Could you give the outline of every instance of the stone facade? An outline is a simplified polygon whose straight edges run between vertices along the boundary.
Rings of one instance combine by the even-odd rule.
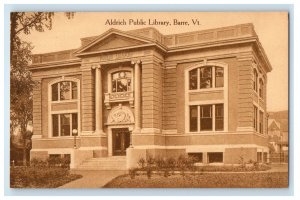
[[[82,39],[82,45],[79,49],[35,55],[30,69],[34,79],[38,84],[34,89],[33,122],[34,132],[31,158],[47,156],[54,154],[69,154],[71,158],[71,168],[77,168],[86,160],[99,157],[126,156],[127,168],[134,167],[139,159],[148,155],[167,157],[175,157],[182,154],[201,155],[203,164],[223,163],[228,164],[237,164],[241,156],[246,160],[257,160],[257,156],[268,154],[266,99],[267,74],[272,68],[257,37],[252,24],[243,24],[234,26],[172,35],[163,35],[153,27],[129,31],[111,29],[101,35]]]

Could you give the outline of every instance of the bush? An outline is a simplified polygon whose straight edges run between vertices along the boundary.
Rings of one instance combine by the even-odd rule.
[[[58,182],[64,181],[63,178],[69,175],[69,171],[67,169],[61,168],[51,168],[39,167],[35,167],[29,166],[31,167],[17,167],[13,169],[11,169],[11,185],[14,187],[32,187],[37,188],[42,187],[46,185],[49,187],[54,184]]]
[[[35,167],[47,167],[48,163],[45,161],[40,159],[34,158],[32,160],[31,158],[30,165],[30,166]]]
[[[138,162],[138,164],[139,168],[144,169],[146,164],[146,160],[144,158],[140,158]]]
[[[129,174],[131,179],[134,179],[138,170],[137,168],[132,168],[130,169],[129,170]]]
[[[151,166],[149,166],[146,168],[146,172],[148,179],[151,179],[153,172],[153,170]]]

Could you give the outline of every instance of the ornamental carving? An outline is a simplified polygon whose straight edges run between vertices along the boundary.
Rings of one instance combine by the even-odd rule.
[[[115,107],[111,110],[109,114],[107,123],[108,125],[115,124],[130,124],[134,123],[134,117],[132,111],[127,107],[120,104],[118,105],[120,106]]]

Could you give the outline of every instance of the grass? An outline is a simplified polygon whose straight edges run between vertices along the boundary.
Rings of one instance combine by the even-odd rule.
[[[10,175],[10,187],[13,188],[56,188],[70,182],[82,177],[81,175],[74,174],[70,174],[68,169],[61,168],[57,167],[52,168],[46,167],[13,167],[15,168],[11,168]]]
[[[288,187],[288,172],[271,172],[249,173],[229,173],[223,172],[221,173],[206,173],[194,175],[188,175],[182,176],[178,174],[172,175],[168,177],[164,177],[158,174],[153,175],[151,179],[148,179],[146,175],[136,175],[135,179],[131,179],[129,175],[123,175],[116,178],[111,181],[104,186],[104,188],[283,188]]]

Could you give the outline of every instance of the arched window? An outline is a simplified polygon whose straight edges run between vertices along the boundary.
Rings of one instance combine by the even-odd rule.
[[[71,81],[61,81],[51,85],[51,90],[52,101],[60,101],[76,99],[78,98],[78,89],[77,82]]]
[[[258,74],[256,69],[253,69],[254,78],[253,81],[253,88],[257,93],[258,87],[257,83],[258,79]]]
[[[264,83],[262,79],[259,79],[259,97],[263,98],[264,87]]]
[[[223,67],[213,66],[201,66],[203,67],[196,68],[189,71],[189,90],[206,89],[213,88],[217,88],[224,87],[224,69]]]
[[[113,93],[116,92],[124,92],[131,91],[132,89],[132,75],[130,71],[119,71],[111,74],[111,82],[112,80],[111,86],[112,86],[111,90]]]

